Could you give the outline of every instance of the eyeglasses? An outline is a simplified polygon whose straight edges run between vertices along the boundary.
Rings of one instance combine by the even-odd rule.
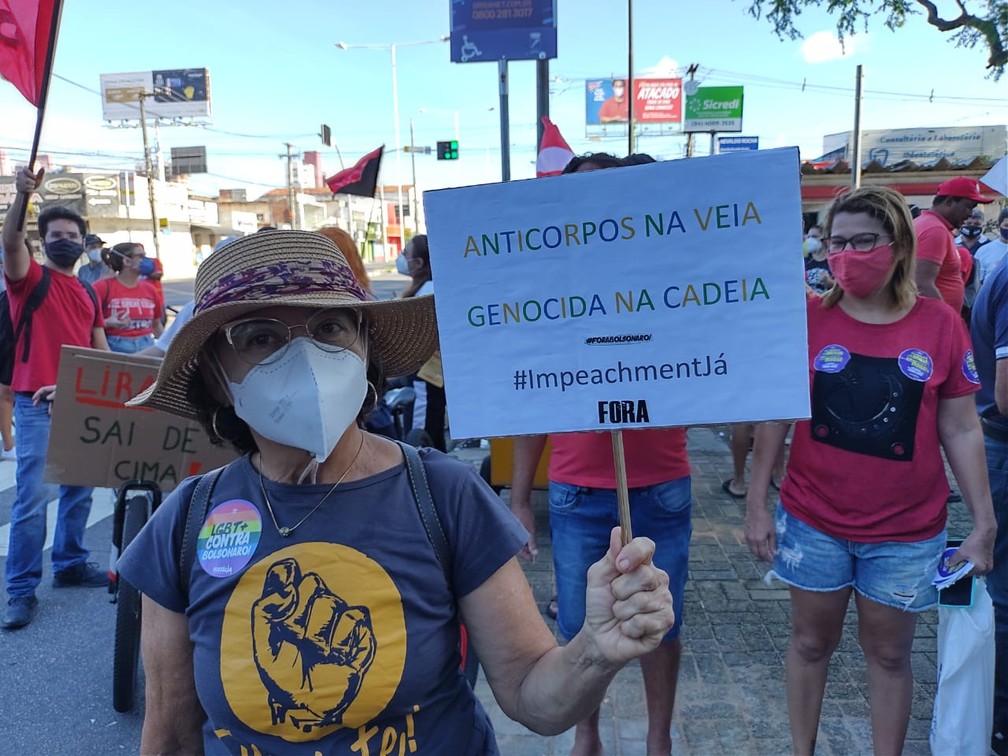
[[[864,232],[857,234],[849,238],[837,236],[831,236],[828,240],[828,248],[829,252],[834,253],[840,252],[849,247],[856,251],[864,252],[869,251],[875,248],[880,237],[885,236],[885,234]]]
[[[295,329],[304,329],[309,337],[321,348],[330,352],[337,352],[350,348],[358,339],[361,321],[359,312],[348,309],[327,309],[313,315],[306,323],[291,325],[273,318],[250,318],[236,321],[222,328],[224,336],[239,358],[251,365],[269,364],[280,359],[286,351]]]

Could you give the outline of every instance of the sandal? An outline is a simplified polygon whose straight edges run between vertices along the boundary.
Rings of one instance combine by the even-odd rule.
[[[722,487],[723,491],[733,498],[738,499],[744,499],[748,492],[738,493],[731,489],[731,485],[732,479],[728,479],[723,482]]]
[[[556,621],[558,613],[557,597],[555,594],[547,605],[546,614]]]

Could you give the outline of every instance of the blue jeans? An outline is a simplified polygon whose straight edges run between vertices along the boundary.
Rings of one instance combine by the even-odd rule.
[[[10,597],[33,596],[42,576],[42,559],[46,533],[46,509],[49,487],[42,482],[50,433],[49,403],[43,402],[36,406],[28,395],[15,394],[14,415],[17,432],[16,496],[12,508],[8,554],[6,562],[6,590]],[[52,551],[53,570],[59,572],[86,562],[89,554],[82,542],[92,501],[90,487],[60,486],[58,511]]]
[[[569,642],[584,624],[588,568],[608,552],[611,529],[619,524],[616,490],[587,488],[551,481],[549,487],[550,523],[558,608],[557,627],[559,635]],[[688,476],[653,486],[629,489],[632,535],[648,537],[656,543],[653,563],[668,574],[675,615],[674,625],[663,639],[666,643],[679,637],[682,622],[684,590],[688,569],[689,543],[692,531],[691,516],[691,480]]]
[[[997,525],[997,533],[994,547],[993,570],[987,576],[987,587],[994,606],[996,655],[994,709],[996,723],[999,715],[1003,718],[1002,726],[1008,725],[1008,442],[995,440],[985,435],[984,440],[988,473]]]
[[[144,336],[134,337],[113,336],[111,335],[106,337],[111,351],[121,353],[133,354],[154,345],[154,337],[149,334]]]

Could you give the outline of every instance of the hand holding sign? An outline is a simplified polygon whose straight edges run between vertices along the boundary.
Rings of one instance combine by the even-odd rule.
[[[618,527],[610,533],[610,548],[605,557],[589,569],[584,630],[589,641],[601,657],[613,663],[623,663],[655,649],[674,622],[675,617],[667,574],[653,565],[654,542],[646,538],[636,538],[624,546]]]

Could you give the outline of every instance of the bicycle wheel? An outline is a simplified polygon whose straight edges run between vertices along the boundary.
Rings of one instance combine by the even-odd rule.
[[[113,707],[118,712],[128,712],[133,708],[139,668],[140,619],[140,592],[120,575],[118,579],[113,667]],[[123,527],[122,546],[123,552],[147,522],[147,496],[134,496],[127,500]]]

